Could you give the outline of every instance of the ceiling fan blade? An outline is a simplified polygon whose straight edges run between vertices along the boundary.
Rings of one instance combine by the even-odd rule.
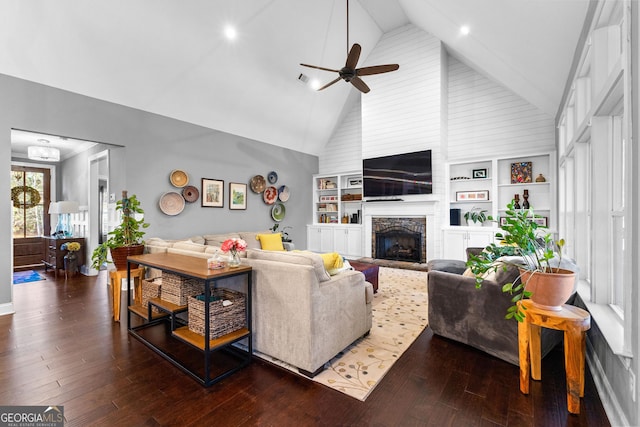
[[[358,77],[353,77],[350,81],[353,86],[355,87],[360,91],[364,93],[369,93],[370,89],[363,80],[362,80]]]
[[[311,65],[307,64],[302,64],[302,63],[299,65],[303,66],[316,69],[332,72],[339,72],[339,70],[331,69],[318,66]]]
[[[346,62],[345,66],[346,68],[355,69],[356,66],[361,52],[361,47],[359,44],[355,43],[349,52]]]
[[[316,90],[319,91],[323,90],[339,81],[342,78],[340,77],[339,77]]]
[[[385,73],[395,71],[399,69],[399,64],[388,64],[386,65],[382,65],[366,67],[360,68],[355,71],[358,76],[364,76]]]

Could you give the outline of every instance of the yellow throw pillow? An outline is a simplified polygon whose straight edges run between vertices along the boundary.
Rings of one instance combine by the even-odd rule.
[[[325,269],[330,270],[341,268],[343,267],[343,258],[337,253],[334,252],[332,253],[319,254],[322,258],[324,263]]]
[[[256,239],[260,241],[261,249],[265,250],[278,251],[285,251],[282,241],[281,233],[271,233],[269,234],[257,234]]]

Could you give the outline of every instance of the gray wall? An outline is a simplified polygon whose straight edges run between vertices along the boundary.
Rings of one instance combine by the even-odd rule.
[[[268,229],[275,223],[270,217],[270,206],[265,205],[260,196],[248,190],[247,211],[229,211],[228,206],[228,182],[248,183],[250,178],[257,174],[266,175],[271,171],[277,171],[279,178],[276,185],[288,185],[292,195],[286,204],[287,214],[282,224],[294,227],[289,231],[297,247],[306,248],[306,224],[311,221],[311,176],[319,170],[317,157],[209,129],[161,116],[79,95],[0,74],[0,158],[6,172],[10,171],[10,129],[15,128],[123,146],[118,160],[110,159],[111,189],[118,197],[123,189],[137,195],[146,213],[146,220],[151,224],[146,237],[154,236],[176,238],[205,233]],[[177,190],[169,183],[169,175],[172,169],[182,169],[188,173],[192,184],[200,188],[201,177],[225,181],[225,208],[202,208],[199,202],[188,204],[180,215],[168,216],[162,213],[157,204],[163,192]],[[0,205],[0,238],[6,243],[0,245],[0,315],[11,309],[11,275],[12,271],[10,203]],[[0,180],[0,193],[9,194],[9,180]],[[80,175],[81,168],[77,165],[72,168]],[[88,176],[77,176],[77,179],[86,181]],[[61,178],[65,187],[68,179]],[[58,194],[66,194],[63,187]]]

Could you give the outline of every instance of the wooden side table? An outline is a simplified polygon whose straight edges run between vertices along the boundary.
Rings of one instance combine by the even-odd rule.
[[[520,389],[523,394],[529,394],[530,375],[536,380],[541,380],[541,362],[540,339],[541,327],[564,331],[564,347],[567,390],[567,406],[570,413],[578,414],[580,410],[580,397],[584,397],[584,379],[586,332],[590,327],[590,316],[588,312],[577,307],[563,304],[561,311],[552,311],[539,308],[530,300],[524,300],[519,303],[522,307],[525,317],[524,321],[518,323],[518,331],[520,374]]]
[[[109,274],[113,295],[113,313],[114,321],[120,321],[120,316],[121,294],[122,279],[127,278],[127,270],[112,270]],[[141,297],[141,288],[142,280],[144,279],[145,269],[141,267],[142,268],[131,269],[131,278],[134,283],[135,302],[140,305],[142,304]]]

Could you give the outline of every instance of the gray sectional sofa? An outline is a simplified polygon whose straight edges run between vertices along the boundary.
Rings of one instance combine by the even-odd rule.
[[[171,241],[155,238],[146,241],[146,253],[166,252],[202,258],[210,258],[226,238],[242,238],[249,244],[246,253],[242,253],[242,262],[253,267],[252,310],[253,347],[256,351],[291,365],[307,376],[313,376],[320,372],[328,361],[356,340],[369,332],[372,324],[372,312],[373,288],[359,271],[345,270],[330,276],[324,267],[323,259],[317,254],[294,251],[262,251],[256,237],[259,232],[241,232],[214,235],[194,236],[188,239]],[[241,290],[245,280],[237,276],[220,282],[220,286]],[[160,274],[152,271],[150,275]]]

